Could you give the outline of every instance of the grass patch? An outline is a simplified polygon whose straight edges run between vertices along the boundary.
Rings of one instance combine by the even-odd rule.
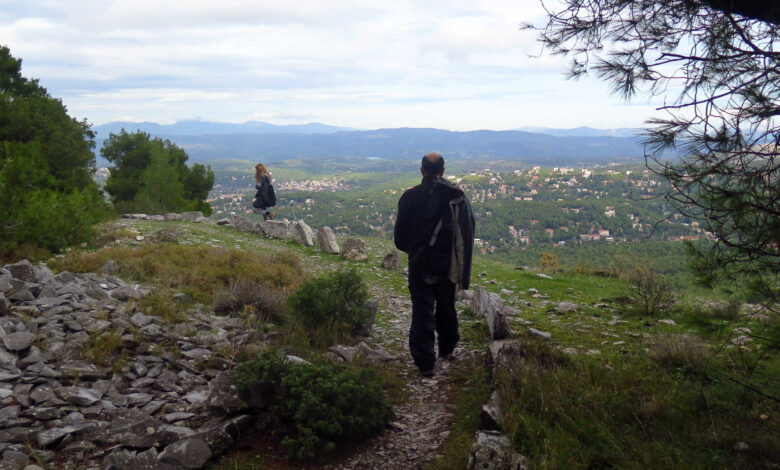
[[[176,301],[172,298],[173,292],[168,289],[164,290],[156,290],[150,293],[138,301],[138,309],[147,315],[161,317],[166,323],[179,323],[184,321],[188,318],[186,313],[187,307]]]
[[[695,335],[687,334],[670,334],[668,335],[659,335],[653,345],[651,345],[649,353],[650,357],[655,363],[668,370],[676,370],[691,374],[705,374],[709,362],[712,356],[712,351],[709,345]]]
[[[127,353],[123,349],[123,342],[120,334],[116,332],[107,332],[92,337],[90,341],[82,347],[81,352],[83,356],[96,364],[106,367],[109,365],[114,372],[121,370],[127,362]]]
[[[532,467],[538,469],[581,468],[654,468],[675,469],[736,468],[772,468],[780,454],[776,431],[762,416],[777,416],[777,404],[729,381],[699,376],[693,377],[668,370],[643,357],[619,358],[608,364],[584,358],[562,356],[545,344],[527,341],[525,366],[496,377],[505,409],[508,433],[519,451],[528,457]],[[691,356],[681,356],[678,347],[671,347],[663,357],[665,367],[675,363],[670,358],[690,364]]]
[[[286,296],[282,291],[259,284],[242,280],[230,281],[227,287],[223,287],[215,296],[213,308],[216,314],[233,314],[237,313],[248,319],[252,318],[256,324],[272,320],[278,322],[286,300]]]

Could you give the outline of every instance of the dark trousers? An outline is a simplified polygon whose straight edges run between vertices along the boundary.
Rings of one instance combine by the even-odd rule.
[[[412,319],[409,338],[409,345],[411,354],[415,363],[420,370],[430,370],[435,366],[436,356],[434,352],[435,334],[438,333],[438,344],[439,356],[445,356],[453,351],[459,339],[458,322],[455,307],[455,284],[447,279],[442,279],[433,284],[425,282],[424,276],[410,269],[409,286],[412,303]]]

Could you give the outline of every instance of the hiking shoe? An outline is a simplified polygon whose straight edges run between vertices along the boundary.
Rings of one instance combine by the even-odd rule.
[[[269,220],[274,220],[275,218],[275,213],[270,211],[267,213]]]
[[[434,376],[434,368],[429,368],[431,369],[424,369],[426,370],[420,369],[420,374],[422,377],[429,378]]]

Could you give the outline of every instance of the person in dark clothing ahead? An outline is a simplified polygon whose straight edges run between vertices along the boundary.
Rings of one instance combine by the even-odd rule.
[[[474,219],[468,198],[459,187],[443,178],[444,168],[444,159],[439,153],[429,153],[423,157],[420,170],[423,176],[421,184],[405,191],[399,200],[394,233],[395,246],[409,255],[409,287],[412,303],[412,320],[409,339],[410,352],[422,376],[429,377],[433,375],[436,358],[434,350],[435,334],[438,334],[438,356],[445,360],[450,359],[459,339],[458,322],[455,306],[456,288],[465,289],[469,288],[474,234]]]
[[[254,178],[256,183],[255,186],[257,191],[253,203],[253,212],[263,215],[264,220],[274,219],[274,213],[268,210],[268,208],[274,206],[276,202],[275,192],[273,188],[272,179],[270,174],[262,163],[258,163],[255,167],[256,173]]]

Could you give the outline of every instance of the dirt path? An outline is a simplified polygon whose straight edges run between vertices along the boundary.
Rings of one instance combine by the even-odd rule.
[[[374,344],[392,351],[398,355],[397,363],[405,380],[406,401],[395,407],[396,418],[386,430],[360,446],[345,462],[330,467],[338,470],[379,469],[417,469],[438,456],[448,435],[452,420],[451,386],[448,380],[454,366],[446,361],[438,361],[433,379],[420,377],[408,351],[408,334],[411,318],[411,303],[408,297],[396,295],[387,296],[385,291],[385,299],[379,303],[380,315],[387,319],[390,326],[377,329],[372,338]],[[456,350],[455,354],[460,360],[469,352],[461,345]]]

